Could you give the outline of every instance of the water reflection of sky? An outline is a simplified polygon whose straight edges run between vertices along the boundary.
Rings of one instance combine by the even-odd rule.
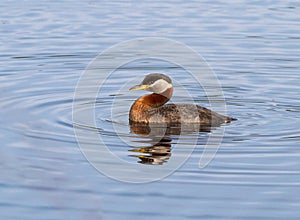
[[[1,1],[0,6],[1,47],[0,64],[0,87],[1,91],[0,130],[1,143],[0,214],[1,219],[38,219],[42,216],[48,219],[57,219],[63,216],[68,219],[115,219],[119,218],[134,219],[138,218],[165,219],[201,219],[214,218],[297,219],[299,212],[298,188],[300,183],[299,172],[299,113],[300,109],[299,96],[299,3],[294,1],[237,2],[213,1],[191,2],[187,1],[141,2],[82,1],[78,2],[20,1]],[[71,113],[73,92],[82,71],[99,52],[116,43],[136,37],[146,36],[169,37],[187,44],[204,56],[221,81],[227,102],[227,111],[240,119],[235,123],[226,127],[223,142],[216,157],[208,167],[199,171],[198,164],[203,148],[197,147],[189,160],[176,172],[162,181],[149,184],[133,185],[114,181],[98,173],[85,159],[81,153],[74,137]],[[129,158],[131,148],[119,146],[116,151],[122,153],[121,157]],[[200,93],[195,98],[205,105],[206,97]],[[141,166],[134,157],[129,159]],[[187,80],[186,85],[194,84]]]

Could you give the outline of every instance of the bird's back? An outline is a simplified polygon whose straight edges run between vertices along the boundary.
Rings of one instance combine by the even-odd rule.
[[[222,115],[203,107],[197,105],[185,104],[168,104],[160,107],[151,109],[149,113],[151,116],[149,120],[150,123],[158,123],[179,124],[184,123],[188,124],[193,123],[200,123],[201,126],[217,126],[223,123],[227,123],[236,119],[226,116]]]

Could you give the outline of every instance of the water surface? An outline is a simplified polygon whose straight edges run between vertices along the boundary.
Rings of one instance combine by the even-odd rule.
[[[1,95],[0,127],[1,145],[0,212],[1,219],[41,219],[62,219],[131,219],[298,219],[300,215],[299,189],[300,185],[300,138],[299,115],[300,110],[299,39],[300,4],[295,1],[253,1],[249,2],[205,1],[198,2],[168,1],[157,3],[146,1],[141,2],[129,1],[86,1],[74,2],[66,1],[54,2],[2,1],[0,5],[1,45],[0,81]],[[204,169],[199,169],[198,164],[203,151],[203,146],[211,133],[203,132],[197,134],[199,142],[192,155],[182,167],[163,180],[147,184],[131,184],[115,181],[99,173],[85,158],[78,147],[73,131],[72,110],[73,97],[76,85],[82,72],[99,52],[117,43],[134,38],[147,36],[172,38],[190,46],[205,58],[220,80],[226,100],[228,114],[240,119],[225,127],[224,138],[215,159]],[[126,115],[131,103],[142,93],[118,92],[121,86],[149,72],[163,72],[183,81],[197,104],[209,107],[205,93],[192,79],[185,77],[180,67],[149,63],[141,65],[135,64],[119,70],[123,74],[116,74],[104,92],[99,94],[96,102],[98,133],[104,136],[108,142],[116,142],[109,147],[121,158],[140,166],[145,166],[138,157],[128,155],[140,155],[135,149],[116,140],[112,127],[113,122],[119,122],[122,130],[131,138]],[[164,141],[164,158],[158,158],[156,167],[166,166],[172,156],[172,142],[176,142],[176,135]],[[109,107],[114,100],[123,100],[125,104],[112,119]],[[180,92],[174,100],[189,101],[180,99]],[[150,147],[145,141],[140,147]],[[95,128],[88,131],[95,132]]]

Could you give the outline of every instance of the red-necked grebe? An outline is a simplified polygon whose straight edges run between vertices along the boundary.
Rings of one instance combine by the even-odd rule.
[[[223,123],[227,123],[237,119],[226,116],[217,113],[204,107],[196,105],[188,104],[164,104],[169,101],[171,97],[173,92],[173,88],[172,81],[169,77],[163,74],[155,74],[150,74],[145,77],[141,84],[133,87],[129,90],[146,90],[154,93],[143,96],[139,98],[135,101],[131,107],[130,111],[129,118],[130,123],[141,123],[145,124],[154,123],[180,124],[184,123],[185,124],[199,123],[204,126],[210,126],[219,125]]]

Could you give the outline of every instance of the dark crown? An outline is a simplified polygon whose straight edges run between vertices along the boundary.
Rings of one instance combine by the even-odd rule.
[[[172,82],[171,78],[170,78],[167,76],[163,74],[153,73],[154,74],[150,74],[146,76],[145,76],[144,80],[142,82],[143,85],[150,85],[154,83],[156,81],[160,79],[162,79],[166,81],[171,84],[172,84]]]

